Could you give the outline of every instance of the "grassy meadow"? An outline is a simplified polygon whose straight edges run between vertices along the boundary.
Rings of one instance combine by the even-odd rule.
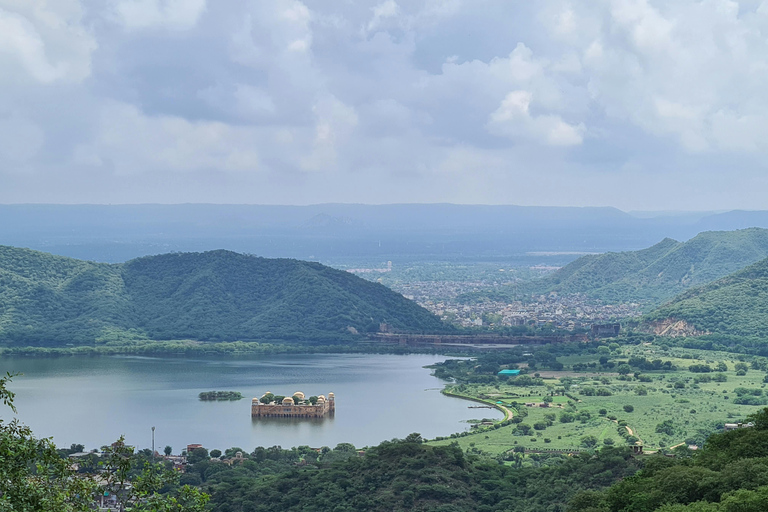
[[[680,444],[701,444],[708,434],[722,429],[724,423],[738,422],[766,406],[734,404],[740,394],[758,401],[768,398],[763,380],[767,376],[757,358],[754,363],[735,354],[672,348],[646,344],[634,346],[624,346],[611,352],[610,357],[618,362],[634,357],[669,360],[675,369],[664,371],[634,371],[624,376],[615,371],[603,371],[601,366],[574,371],[573,366],[580,368],[598,360],[599,353],[557,357],[564,366],[562,371],[528,372],[541,378],[538,385],[517,386],[514,379],[484,384],[473,383],[449,384],[445,390],[456,395],[481,399],[490,404],[500,403],[513,412],[513,421],[474,429],[471,433],[433,441],[437,446],[457,441],[462,448],[498,455],[519,447],[528,450],[585,450],[611,444],[615,446],[641,444],[645,451],[668,450]],[[723,361],[728,370],[697,373],[688,370],[691,365],[706,365],[713,369]],[[551,400],[548,407],[538,406],[546,400]]]

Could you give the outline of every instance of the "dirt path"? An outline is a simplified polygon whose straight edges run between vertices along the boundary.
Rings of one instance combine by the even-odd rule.
[[[637,436],[631,427],[627,425],[624,426],[630,436],[634,436],[638,438],[638,442],[642,444],[643,443],[641,439]],[[609,420],[615,423],[618,423],[618,420]]]
[[[496,404],[495,406],[502,411],[505,415],[503,422],[504,421],[511,420],[513,416],[513,413],[506,407],[505,406]]]

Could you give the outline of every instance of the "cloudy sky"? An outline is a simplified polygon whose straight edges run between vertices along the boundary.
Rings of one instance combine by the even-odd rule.
[[[540,205],[608,205],[626,209],[768,209],[768,1],[682,0],[383,0],[0,0],[0,202],[104,203],[183,202],[304,204],[326,202],[441,202]]]

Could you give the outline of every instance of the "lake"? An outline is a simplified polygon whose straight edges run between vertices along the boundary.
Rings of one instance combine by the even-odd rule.
[[[333,446],[344,441],[360,447],[418,432],[427,437],[446,436],[469,428],[468,418],[502,418],[496,409],[469,409],[473,403],[440,394],[443,383],[423,367],[446,358],[433,355],[290,354],[233,358],[161,358],[130,356],[38,359],[6,358],[0,361],[1,371],[22,372],[23,376],[15,377],[9,388],[15,392],[19,419],[31,427],[37,437],[53,437],[58,447],[80,442],[90,449],[111,443],[124,433],[127,443],[142,448],[151,447],[151,427],[155,425],[155,445],[159,452],[168,444],[178,453],[188,444],[198,443],[210,449],[238,446],[250,451],[257,446]],[[300,390],[308,396],[334,392],[336,396],[336,415],[319,420],[271,418],[251,419],[249,399],[267,392],[289,396]],[[198,399],[199,392],[213,390],[240,391],[247,399],[229,402],[203,402]],[[6,408],[0,416],[7,420],[11,414]]]

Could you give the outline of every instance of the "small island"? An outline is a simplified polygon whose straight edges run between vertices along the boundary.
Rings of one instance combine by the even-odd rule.
[[[232,391],[209,391],[207,392],[201,392],[199,395],[199,400],[204,401],[236,401],[244,398],[240,392]]]
[[[329,393],[327,399],[324,395],[305,397],[304,392],[298,391],[289,397],[277,396],[270,392],[265,393],[261,398],[253,398],[251,409],[252,417],[292,417],[317,418],[335,414],[335,393]]]

